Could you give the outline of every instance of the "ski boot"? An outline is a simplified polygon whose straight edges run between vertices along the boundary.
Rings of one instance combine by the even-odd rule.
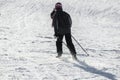
[[[57,54],[56,58],[60,58],[62,55],[62,53],[60,52],[58,52],[58,56]]]
[[[76,56],[77,55],[72,55],[73,60],[78,60]]]

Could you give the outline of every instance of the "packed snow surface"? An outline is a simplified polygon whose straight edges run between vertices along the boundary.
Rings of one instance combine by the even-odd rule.
[[[120,80],[120,0],[0,0],[0,80]],[[63,10],[70,14],[73,22],[72,27],[72,34],[87,52],[88,52],[89,56],[86,56],[86,53],[81,49],[77,43],[73,40],[77,52],[77,56],[80,61],[74,61],[71,56],[69,51],[63,43],[64,53],[60,59],[56,59],[56,54],[57,56],[55,43],[56,39],[53,36],[54,32],[51,26],[51,21],[50,14],[54,7],[56,2],[60,1],[63,5]]]

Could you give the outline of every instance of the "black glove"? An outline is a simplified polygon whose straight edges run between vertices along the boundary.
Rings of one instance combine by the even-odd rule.
[[[58,37],[58,33],[56,33],[55,32],[54,37]]]

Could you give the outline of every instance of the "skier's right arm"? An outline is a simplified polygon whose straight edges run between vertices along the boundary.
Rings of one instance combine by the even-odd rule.
[[[57,15],[55,15],[53,20],[54,32],[54,36],[56,36],[57,38],[58,32],[58,24]]]
[[[53,19],[55,15],[56,9],[53,9],[53,10],[50,15],[52,19]]]

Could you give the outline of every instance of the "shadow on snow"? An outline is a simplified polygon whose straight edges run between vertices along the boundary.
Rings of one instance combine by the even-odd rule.
[[[74,66],[82,69],[86,71],[94,74],[98,74],[99,75],[107,78],[111,80],[118,80],[116,79],[115,79],[115,75],[114,75],[110,73],[99,70],[91,66],[90,66],[84,62],[78,60],[78,62],[79,64],[74,63]]]

